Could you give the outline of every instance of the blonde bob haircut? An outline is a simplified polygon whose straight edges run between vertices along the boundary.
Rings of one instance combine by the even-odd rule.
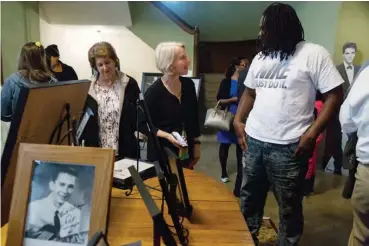
[[[163,73],[164,74],[172,75],[173,73],[171,67],[174,61],[175,61],[177,48],[184,48],[185,50],[185,46],[183,43],[175,42],[164,42],[159,44],[156,48],[155,52],[156,64],[157,69]]]

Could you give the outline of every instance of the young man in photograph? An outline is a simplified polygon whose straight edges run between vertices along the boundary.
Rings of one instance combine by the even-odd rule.
[[[280,221],[277,245],[298,245],[303,232],[303,226],[304,222],[302,205],[304,180],[308,164],[308,159],[312,154],[316,139],[323,130],[329,118],[338,110],[342,100],[341,85],[343,81],[336,68],[327,50],[319,45],[304,41],[304,31],[296,12],[290,5],[281,3],[273,3],[264,12],[260,22],[260,37],[261,51],[253,60],[248,72],[245,82],[246,89],[241,99],[234,123],[239,142],[244,151],[243,162],[243,180],[241,190],[241,210],[254,239],[257,243],[257,234],[261,226],[267,194],[270,184],[278,203]],[[321,92],[325,99],[324,108],[314,122],[314,106],[317,89]],[[246,125],[243,119],[247,117]]]
[[[332,157],[334,160],[334,168],[333,173],[338,175],[342,175],[342,169],[344,158],[343,159],[342,140],[342,132],[341,125],[339,121],[339,111],[329,120],[326,130],[326,138],[323,156],[322,165],[324,171]],[[343,53],[343,63],[336,67],[344,81],[342,85],[344,96],[345,97],[347,96],[348,90],[352,84],[355,77],[360,69],[360,67],[353,64],[354,59],[356,55],[357,47],[356,43],[348,42],[343,45],[342,51]]]
[[[63,239],[79,233],[80,225],[81,213],[80,209],[76,207],[68,201],[75,189],[78,180],[78,176],[77,172],[70,168],[59,167],[53,175],[49,183],[49,187],[50,191],[49,195],[42,199],[31,202],[28,207],[26,237],[48,240],[63,241]]]
[[[344,80],[345,82],[343,85],[345,96],[346,94],[348,89],[352,83],[357,74],[360,69],[360,66],[357,66],[353,64],[355,56],[356,56],[357,47],[356,43],[350,42],[348,42],[343,45],[342,51],[343,53],[343,63],[337,66],[337,68],[340,74]]]

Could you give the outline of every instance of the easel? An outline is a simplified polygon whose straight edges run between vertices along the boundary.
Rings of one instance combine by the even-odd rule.
[[[65,121],[70,122],[72,116],[78,119],[84,107],[90,85],[90,80],[81,80],[79,81],[71,81],[51,83],[28,84],[21,88],[17,104],[13,113],[9,131],[1,159],[2,183],[2,190],[1,197],[2,201],[1,214],[1,219],[2,225],[6,224],[8,221],[13,192],[14,181],[18,156],[19,143],[49,144],[54,131],[59,124],[61,118],[65,118]],[[60,135],[59,144],[67,144],[71,145],[73,136],[68,133],[65,137]],[[68,114],[61,116],[61,111],[65,112],[67,108],[66,104],[69,104],[68,109]],[[64,142],[68,135],[69,143]],[[74,127],[72,121],[72,133]],[[69,122],[68,132],[71,126]]]
[[[52,133],[50,137],[49,145],[50,143],[51,145],[54,139],[56,133],[57,135],[56,144],[58,145],[62,144],[62,143],[67,136],[68,138],[68,145],[77,146],[79,146],[79,142],[76,136],[76,132],[77,120],[74,118],[71,125],[71,107],[69,103],[66,103],[63,112],[64,116],[59,122]],[[61,134],[63,126],[66,121],[67,125],[67,132],[61,138]]]

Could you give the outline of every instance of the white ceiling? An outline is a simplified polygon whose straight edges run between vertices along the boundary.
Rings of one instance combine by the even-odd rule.
[[[45,1],[40,1],[40,12],[41,18],[51,24],[80,25],[100,25],[123,26],[130,27],[132,24],[131,16],[128,3],[127,1],[108,2],[95,2],[91,1],[81,2],[73,2],[67,1],[63,2]]]

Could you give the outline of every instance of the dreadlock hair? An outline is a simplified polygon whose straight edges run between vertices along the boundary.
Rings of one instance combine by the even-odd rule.
[[[242,60],[244,60],[247,58],[243,57],[236,57],[234,58],[233,58],[229,66],[226,71],[225,76],[228,80],[229,79],[232,77],[236,70],[236,66],[240,65]]]
[[[300,21],[294,9],[290,5],[277,2],[268,6],[263,13],[263,17],[261,23],[261,34],[260,38],[261,52],[264,57],[269,56],[272,58],[276,58],[280,53],[280,60],[282,61],[293,55],[296,49],[296,45],[301,41],[304,41],[304,31]]]

